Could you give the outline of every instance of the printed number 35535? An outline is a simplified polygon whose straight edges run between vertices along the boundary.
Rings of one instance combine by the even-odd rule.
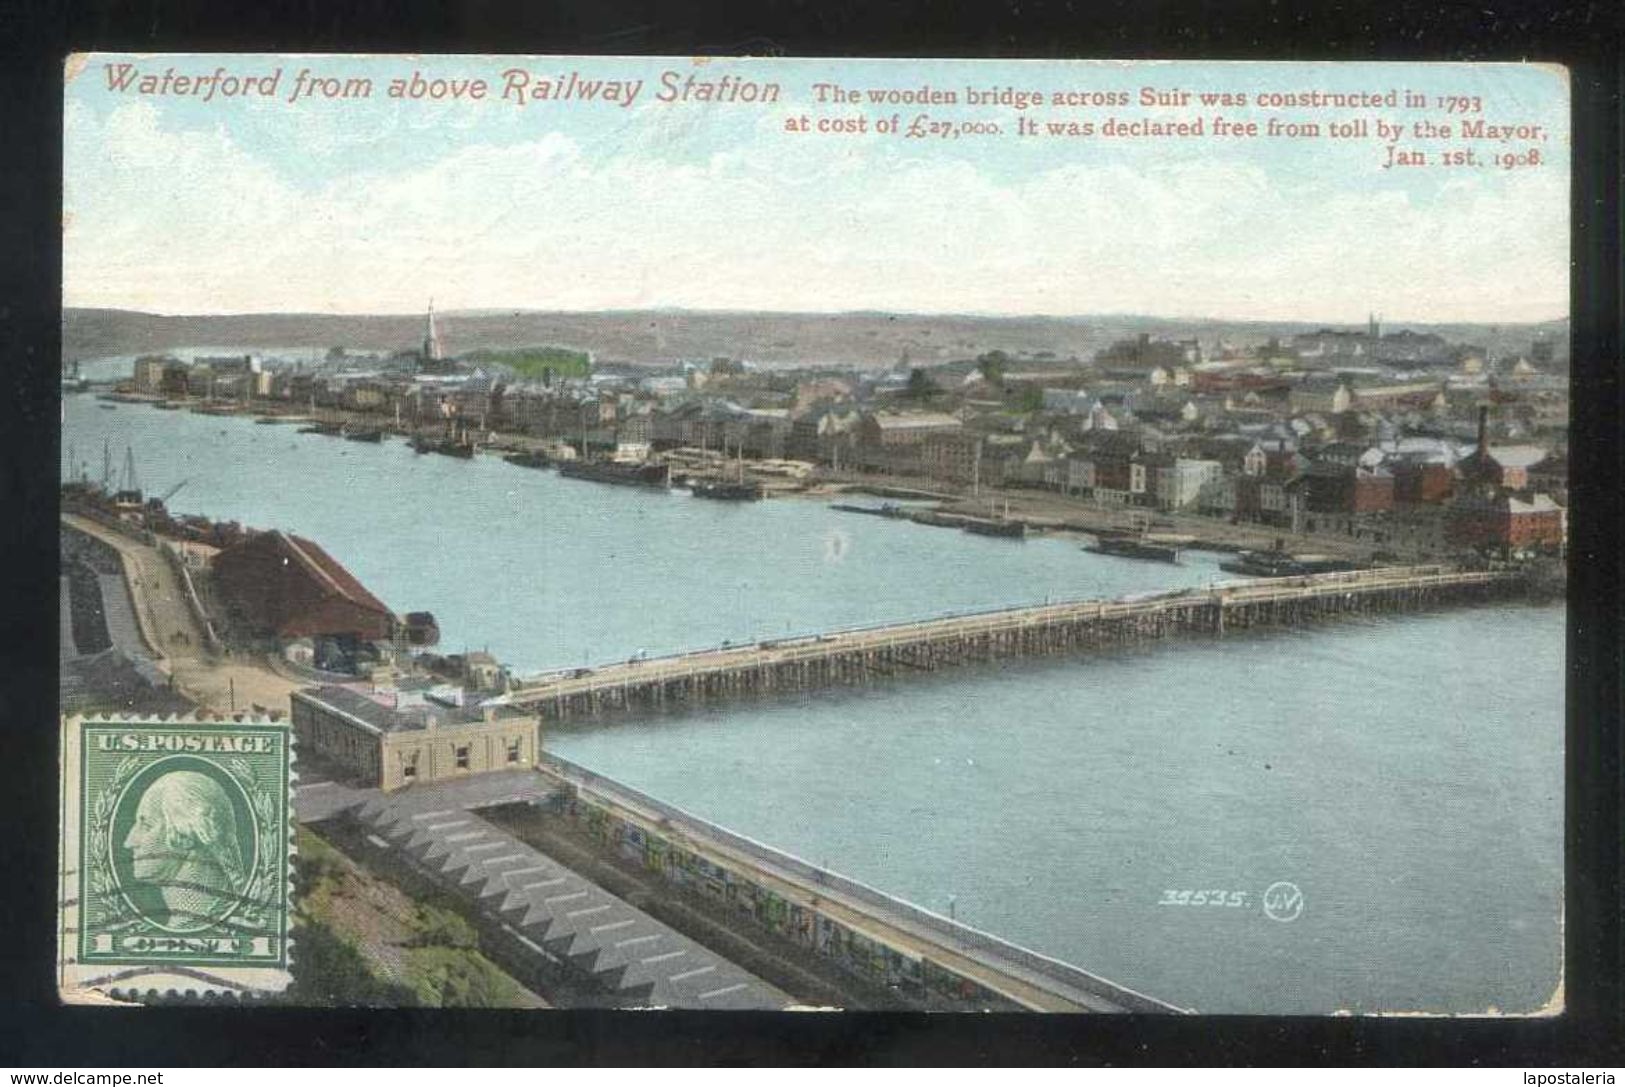
[[[1245,891],[1203,890],[1183,890],[1165,889],[1157,905],[1188,906],[1204,906],[1242,908],[1246,906],[1250,893]]]

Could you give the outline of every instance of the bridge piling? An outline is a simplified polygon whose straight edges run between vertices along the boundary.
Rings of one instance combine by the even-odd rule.
[[[933,671],[974,661],[1095,650],[1196,635],[1223,636],[1234,631],[1307,625],[1345,616],[1361,617],[1482,603],[1518,595],[1526,581],[1514,571],[1454,571],[1439,567],[1399,568],[1241,582],[1135,599],[1078,601],[1000,610],[649,659],[630,661],[519,684],[500,700],[508,704],[532,706],[553,721],[677,703],[691,705],[712,699],[858,685],[905,671]]]

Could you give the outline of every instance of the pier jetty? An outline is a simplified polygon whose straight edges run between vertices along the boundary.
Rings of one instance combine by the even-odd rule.
[[[1121,646],[1189,634],[1213,636],[1247,629],[1300,626],[1344,616],[1401,613],[1520,597],[1527,589],[1527,574],[1518,570],[1464,570],[1443,566],[1411,566],[1221,583],[1209,587],[1130,596],[1114,600],[1084,600],[994,610],[618,662],[594,668],[579,668],[520,680],[498,701],[531,707],[545,719],[559,720],[638,708],[658,708],[725,697],[808,690],[997,659]]]

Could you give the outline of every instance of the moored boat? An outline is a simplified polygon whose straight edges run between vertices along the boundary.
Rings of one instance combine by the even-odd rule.
[[[1295,555],[1278,551],[1262,552],[1241,550],[1234,559],[1219,563],[1221,571],[1257,577],[1285,577],[1348,571],[1360,568],[1356,563],[1322,555]]]
[[[1097,537],[1095,543],[1084,548],[1089,552],[1116,557],[1130,558],[1169,563],[1178,563],[1182,554],[1177,546],[1145,540],[1141,538],[1103,535]]]
[[[966,531],[974,534],[1001,538],[1024,539],[1028,530],[1025,522],[1017,520],[995,520],[975,518],[965,518],[959,525]]]
[[[543,468],[550,467],[553,462],[546,454],[538,451],[510,453],[504,457],[505,461],[516,466],[530,468]]]
[[[670,485],[670,467],[664,464],[626,464],[610,461],[589,461],[576,460],[560,462],[559,474],[564,477],[620,485],[666,488]]]
[[[723,500],[742,501],[754,501],[762,498],[762,489],[759,483],[752,481],[735,482],[712,480],[696,480],[689,485],[693,497]]]
[[[883,503],[880,507],[865,506],[841,503],[832,503],[829,508],[839,511],[884,517],[894,519],[905,519],[909,516],[909,512],[901,506],[895,503]]]

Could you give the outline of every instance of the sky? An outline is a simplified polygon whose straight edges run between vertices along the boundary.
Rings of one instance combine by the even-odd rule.
[[[290,312],[391,313],[467,309],[698,309],[1074,315],[1116,314],[1362,323],[1372,311],[1390,320],[1519,322],[1560,318],[1568,313],[1568,82],[1561,68],[1510,64],[1320,64],[649,58],[379,57],[98,54],[70,59],[64,118],[64,305],[181,314]],[[1141,107],[1141,88],[1198,92],[1409,91],[1481,100],[1473,119],[1542,126],[1544,139],[1421,141],[1408,131],[1418,118],[1459,123],[1438,109],[1373,108]],[[121,63],[141,73],[268,75],[282,69],[275,97],[143,94],[110,86]],[[630,103],[501,100],[508,68],[541,77],[645,81]],[[1017,117],[1034,121],[1205,120],[1203,138],[1016,135]],[[781,87],[777,104],[654,100],[665,71],[712,81],[732,77]],[[1128,107],[967,105],[965,88],[1127,93]],[[1326,122],[1363,118],[1407,125],[1401,146],[1428,151],[1429,166],[1389,168],[1382,140],[1326,137]],[[816,102],[815,82],[860,88],[956,90],[958,105]],[[389,81],[418,73],[433,80],[487,80],[487,99],[431,102],[388,98]],[[1213,117],[1235,121],[1320,120],[1321,138],[1216,139]],[[287,99],[303,69],[318,77],[371,79],[371,97]],[[902,136],[919,116],[999,125],[999,134]],[[866,133],[790,132],[789,121],[864,117]],[[1535,150],[1541,162],[1506,169],[1489,162],[1496,152]],[[1476,166],[1443,166],[1444,148],[1473,149]],[[899,134],[876,133],[874,122],[896,115]]]

